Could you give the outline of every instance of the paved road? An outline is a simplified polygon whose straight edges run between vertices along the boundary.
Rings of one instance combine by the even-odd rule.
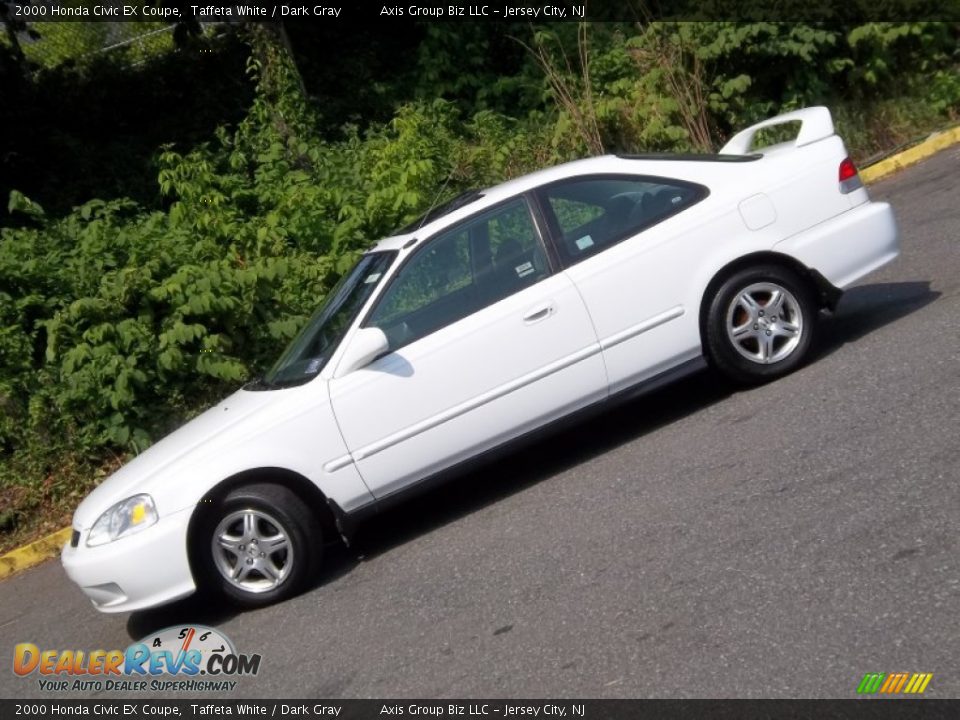
[[[364,531],[356,553],[339,552],[316,589],[282,606],[231,616],[192,601],[126,618],[95,613],[53,562],[0,584],[0,655],[11,657],[14,642],[31,641],[45,648],[120,648],[162,626],[190,622],[214,623],[244,651],[263,654],[262,672],[241,682],[238,695],[249,697],[535,697],[850,697],[865,671],[933,671],[927,696],[960,697],[960,441],[960,243],[960,150],[953,149],[872,188],[872,195],[894,203],[903,230],[903,257],[847,294],[836,317],[824,324],[817,360],[776,384],[735,394],[705,373],[565,432],[392,513]],[[18,678],[0,670],[0,697],[40,696],[36,681]]]

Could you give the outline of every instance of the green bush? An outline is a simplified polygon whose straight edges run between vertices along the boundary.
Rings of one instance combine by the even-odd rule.
[[[916,134],[955,121],[960,111],[960,26],[956,23],[872,23],[850,27],[837,24],[698,22],[691,23],[653,22],[645,24],[590,27],[575,36],[573,26],[552,27],[538,34],[531,50],[548,77],[549,92],[560,110],[556,128],[568,144],[605,151],[708,150],[719,147],[734,131],[778,113],[814,104],[832,107],[841,131],[861,157],[903,141]]]

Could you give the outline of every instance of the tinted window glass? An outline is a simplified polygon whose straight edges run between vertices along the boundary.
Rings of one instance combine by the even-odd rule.
[[[539,191],[544,202],[552,213],[561,235],[559,251],[569,261],[575,262],[617,242],[631,236],[695,203],[707,195],[704,187],[679,182],[674,183],[657,178],[637,178],[608,177],[578,179],[551,185]]]
[[[548,274],[548,266],[525,200],[518,199],[479,216],[429,241],[400,270],[365,324],[383,329],[394,350],[454,322],[538,281]]]
[[[376,252],[364,255],[327,295],[311,319],[290,344],[272,369],[259,381],[253,384],[249,389],[267,389],[303,384],[319,374],[345,332],[378,285],[397,254],[396,252]]]

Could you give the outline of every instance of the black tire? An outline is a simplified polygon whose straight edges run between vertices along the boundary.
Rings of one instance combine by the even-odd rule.
[[[760,265],[737,271],[723,282],[709,301],[704,331],[704,345],[709,360],[722,373],[739,384],[758,384],[778,378],[795,370],[806,360],[816,329],[818,310],[811,287],[792,270],[776,265]],[[766,305],[775,305],[774,289],[781,291],[779,297],[782,304],[772,310]]]
[[[302,590],[307,583],[316,576],[322,554],[322,534],[319,520],[294,492],[283,486],[265,483],[246,485],[233,490],[204,514],[192,538],[191,554],[203,589],[214,592],[239,607],[247,609],[266,606],[289,598]]]

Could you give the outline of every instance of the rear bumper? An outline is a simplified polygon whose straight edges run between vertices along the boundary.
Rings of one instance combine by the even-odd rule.
[[[881,202],[870,202],[858,206],[804,232],[777,243],[773,250],[793,257],[822,276],[836,288],[844,288],[896,258],[899,254],[898,232],[892,209],[889,204]]]
[[[81,532],[78,547],[65,546],[61,556],[63,566],[69,578],[76,583],[97,609],[108,613],[125,612],[163,604],[191,594],[196,589],[186,551],[186,533],[191,512],[182,511],[161,519],[153,526],[139,533],[96,547],[85,546],[88,531]]]

